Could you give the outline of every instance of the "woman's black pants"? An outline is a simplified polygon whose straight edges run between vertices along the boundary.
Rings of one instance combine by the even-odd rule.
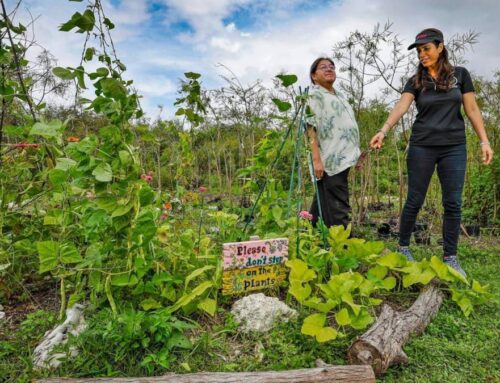
[[[465,144],[445,146],[426,146],[410,145],[407,159],[408,177],[408,193],[405,205],[400,220],[400,230],[399,245],[408,246],[418,213],[424,202],[430,180],[436,168],[442,191],[442,202],[444,210],[442,232],[443,230],[443,247],[445,256],[456,255],[461,219],[462,192],[464,183],[467,156]]]
[[[323,221],[327,227],[338,225],[343,225],[345,228],[350,222],[349,215],[350,211],[348,181],[348,176],[350,168],[339,173],[329,177],[325,172],[322,179],[317,181],[317,185],[319,194]],[[315,227],[319,217],[319,210],[316,192],[309,212],[314,216],[312,222]]]

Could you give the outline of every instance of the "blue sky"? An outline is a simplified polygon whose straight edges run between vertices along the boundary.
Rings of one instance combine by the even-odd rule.
[[[128,66],[127,76],[134,80],[135,86],[143,96],[141,103],[151,119],[158,117],[158,104],[164,107],[162,118],[172,117],[179,81],[185,71],[201,72],[204,87],[211,88],[223,86],[222,74],[228,74],[217,64],[223,64],[236,74],[243,84],[250,84],[259,79],[270,85],[273,77],[281,71],[298,74],[301,84],[308,84],[308,66],[318,55],[332,55],[332,46],[356,29],[365,32],[371,31],[376,23],[394,22],[393,28],[408,45],[421,29],[432,26],[442,29],[446,37],[471,30],[481,33],[478,43],[467,57],[469,61],[467,67],[477,74],[489,78],[500,68],[500,30],[497,19],[500,9],[500,2],[496,0],[477,0],[473,2],[464,0],[334,0],[102,0],[108,17],[117,25],[113,35],[119,57]],[[58,32],[58,26],[68,20],[75,11],[80,11],[86,6],[86,0],[81,3],[64,0],[23,0],[17,17],[26,18],[25,8],[36,18],[34,32],[37,43],[50,51],[57,58],[59,66],[75,66],[79,63],[84,35]],[[11,8],[18,1],[7,0],[7,6]]]

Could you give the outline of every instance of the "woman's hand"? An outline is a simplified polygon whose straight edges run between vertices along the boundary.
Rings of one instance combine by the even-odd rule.
[[[483,144],[482,146],[481,144],[482,156],[482,160],[485,165],[489,165],[492,161],[494,152],[493,151],[490,145],[491,144]]]
[[[380,149],[383,145],[383,141],[385,137],[385,135],[383,132],[379,131],[378,133],[374,135],[370,141],[370,147],[374,149]]]
[[[317,179],[317,180],[321,180],[323,178],[324,172],[324,167],[321,158],[315,158],[317,159],[313,159],[313,162],[314,174]]]

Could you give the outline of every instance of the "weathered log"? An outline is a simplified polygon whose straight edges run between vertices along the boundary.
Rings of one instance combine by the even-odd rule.
[[[227,373],[206,373],[184,374],[170,374],[159,377],[129,378],[82,378],[76,379],[66,378],[46,379],[36,380],[35,383],[95,383],[99,382],[130,383],[223,383],[348,383],[375,383],[375,375],[372,368],[366,365],[359,365],[357,366],[327,366],[319,368],[303,369],[283,371],[251,372]]]
[[[439,310],[443,300],[443,294],[438,287],[438,283],[433,281],[423,289],[418,298],[409,309],[403,312],[394,311],[390,306],[384,305],[377,320],[367,332],[354,341],[348,351],[348,359],[351,364],[372,366],[377,376],[383,374],[391,365],[407,363],[409,359],[402,348],[412,335],[418,335],[423,332],[433,317]]]

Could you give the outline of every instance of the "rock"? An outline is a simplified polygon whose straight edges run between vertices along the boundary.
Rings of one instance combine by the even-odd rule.
[[[33,363],[36,368],[55,368],[59,366],[64,358],[69,357],[73,357],[77,355],[79,351],[74,348],[70,350],[69,355],[62,353],[52,354],[52,350],[58,345],[67,343],[69,333],[75,336],[79,335],[86,327],[83,315],[83,310],[84,306],[80,304],[76,304],[70,309],[66,310],[66,320],[51,331],[48,331],[45,335],[43,340],[35,349],[33,355]]]
[[[247,296],[239,300],[234,303],[231,311],[237,323],[241,324],[241,329],[245,332],[267,332],[278,322],[286,322],[297,317],[297,312],[289,307],[278,299],[273,297],[268,297],[260,293]]]

